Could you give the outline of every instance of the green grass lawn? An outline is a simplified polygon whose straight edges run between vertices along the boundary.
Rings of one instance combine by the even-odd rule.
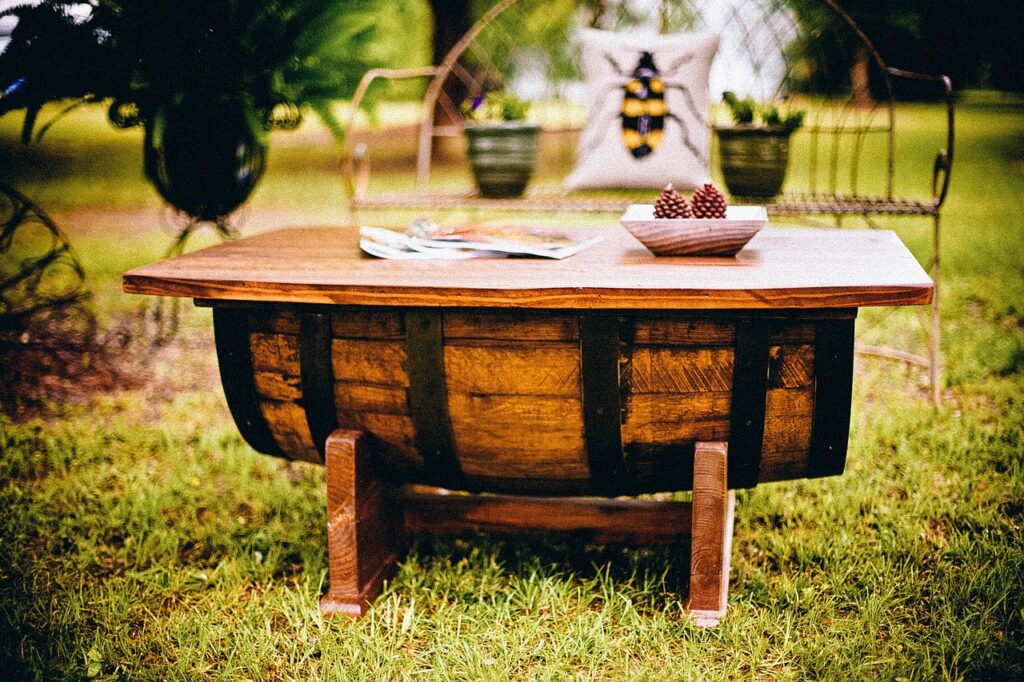
[[[946,363],[941,409],[930,405],[920,371],[885,360],[858,358],[849,462],[842,477],[764,485],[738,494],[728,617],[717,630],[696,630],[683,615],[689,557],[682,550],[588,545],[557,537],[517,540],[485,535],[457,539],[413,538],[395,579],[367,617],[355,622],[322,618],[316,606],[327,577],[323,470],[259,456],[241,442],[219,389],[208,311],[185,309],[182,335],[168,348],[132,344],[125,353],[144,354],[143,385],[111,393],[52,395],[49,409],[28,417],[5,405],[0,422],[0,680],[15,679],[558,679],[1024,679],[1024,298],[1024,109],[985,102],[960,107],[953,184],[944,217],[943,347]],[[16,141],[18,120],[0,118],[0,180],[15,184],[58,218],[87,267],[102,323],[109,326],[138,307],[138,301],[119,293],[123,270],[159,258],[176,223],[141,179],[140,133],[109,130],[98,111],[82,111],[54,127],[41,145],[23,149]],[[311,122],[296,134],[274,134],[269,173],[240,218],[243,234],[277,225],[345,220],[334,143]],[[902,154],[929,160],[944,112],[937,106],[916,105],[901,109]],[[922,343],[912,315],[862,312],[861,340]],[[931,237],[928,221],[886,221],[923,259]],[[928,169],[912,168],[897,180],[919,189]]]

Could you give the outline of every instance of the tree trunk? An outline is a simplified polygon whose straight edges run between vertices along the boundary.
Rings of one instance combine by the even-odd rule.
[[[432,45],[433,57],[431,62],[435,65],[439,65],[450,50],[470,29],[473,23],[470,0],[429,0],[434,20],[434,29]],[[464,85],[458,78],[450,78],[445,82],[441,98],[448,98],[457,112],[460,103],[468,94]],[[457,114],[439,103],[433,114],[435,125],[447,125],[459,122]],[[438,139],[434,138],[435,150]]]
[[[859,45],[856,50],[854,61],[851,67],[850,72],[853,100],[858,107],[869,108],[874,104],[869,85],[869,76],[870,56],[867,47],[863,45]]]
[[[433,64],[438,65],[446,54],[469,29],[472,25],[471,6],[470,0],[429,0],[434,19],[433,48]]]

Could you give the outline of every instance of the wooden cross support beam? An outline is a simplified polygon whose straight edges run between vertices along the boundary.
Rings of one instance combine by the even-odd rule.
[[[691,541],[689,612],[698,626],[714,626],[725,615],[733,522],[734,495],[727,487],[727,445],[723,443],[698,443],[695,449],[693,503],[574,497],[543,497],[449,494],[413,488],[402,491],[385,487],[375,476],[363,433],[338,429],[328,438],[326,448],[328,529],[330,586],[320,605],[322,613],[360,617],[382,591],[384,581],[395,567],[405,533],[455,534],[474,530],[514,535],[549,531],[582,533],[598,542],[621,542],[633,544],[668,544]]]

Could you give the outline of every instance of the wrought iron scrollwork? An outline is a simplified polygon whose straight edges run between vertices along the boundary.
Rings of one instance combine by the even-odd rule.
[[[0,333],[5,335],[13,331],[23,334],[32,319],[52,315],[62,309],[83,304],[91,297],[85,285],[85,273],[68,240],[51,219],[32,202],[13,188],[0,184]]]
[[[17,402],[21,397],[18,392],[30,384],[45,394],[43,377],[73,376],[78,369],[88,364],[90,352],[96,347],[96,319],[90,304],[91,294],[86,285],[85,273],[67,238],[40,208],[13,188],[0,184],[0,365],[4,365],[4,380],[0,389],[0,403]]]

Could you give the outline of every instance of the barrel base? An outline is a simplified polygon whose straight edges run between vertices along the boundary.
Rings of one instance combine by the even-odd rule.
[[[375,475],[363,432],[338,429],[329,436],[325,450],[327,474],[328,539],[330,586],[319,607],[323,614],[361,617],[383,590],[384,582],[395,568],[403,535],[412,532],[447,534],[481,531],[514,534],[546,531],[586,533],[599,542],[626,542],[634,544],[670,544],[690,538],[690,587],[687,611],[696,627],[716,626],[726,611],[735,497],[728,487],[728,446],[725,442],[699,443],[695,447],[692,503],[594,498],[555,498],[502,495],[484,496],[426,492],[422,487],[406,492],[404,500],[393,490],[384,487]]]

